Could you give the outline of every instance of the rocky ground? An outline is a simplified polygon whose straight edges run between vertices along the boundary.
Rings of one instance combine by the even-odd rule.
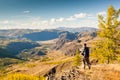
[[[120,77],[120,69],[116,68],[116,67],[120,65],[116,64],[111,64],[109,65],[93,65],[91,70],[86,69],[84,70],[80,67],[75,67],[68,70],[66,70],[60,73],[58,77],[57,74],[58,73],[53,70],[53,74],[51,74],[47,76],[47,80],[120,80],[119,75]]]

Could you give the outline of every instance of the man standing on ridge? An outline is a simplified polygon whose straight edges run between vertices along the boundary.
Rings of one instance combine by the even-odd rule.
[[[89,59],[89,46],[88,48],[86,43],[84,43],[84,48],[82,53],[83,57],[83,61],[84,67],[85,70],[86,62],[90,70],[91,66]]]

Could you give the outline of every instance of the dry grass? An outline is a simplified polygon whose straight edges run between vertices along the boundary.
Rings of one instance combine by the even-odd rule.
[[[60,64],[70,62],[74,60],[74,57],[68,57],[70,58],[65,58],[64,60],[64,58],[60,60],[59,59],[57,60],[52,61],[44,62],[44,64],[49,64],[47,65],[54,64]]]
[[[112,70],[108,70],[100,69],[102,70],[94,71],[90,77],[90,80],[120,80],[120,79],[119,75],[120,77],[120,72]]]
[[[35,64],[31,63],[33,64],[27,64],[24,66],[31,68],[35,67],[37,65]]]
[[[95,66],[91,69],[93,70],[88,71],[84,74],[88,75],[86,76],[89,77],[89,80],[120,80],[120,67],[119,66],[114,64],[115,65],[107,65]],[[117,68],[115,67],[119,67],[119,71]]]

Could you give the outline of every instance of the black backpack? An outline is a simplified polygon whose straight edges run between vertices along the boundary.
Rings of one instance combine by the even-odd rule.
[[[89,47],[85,47],[84,52],[84,56],[89,57]]]

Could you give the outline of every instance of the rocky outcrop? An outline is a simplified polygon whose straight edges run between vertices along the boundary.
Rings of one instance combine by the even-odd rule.
[[[67,41],[66,38],[67,35],[65,34],[64,34],[60,35],[60,36],[54,47],[54,49],[59,50],[61,47],[62,49],[62,47],[65,43]]]
[[[73,41],[69,42],[64,40],[59,40],[61,41],[59,45],[60,46],[56,46],[56,50],[60,50],[64,55],[74,56],[76,52],[77,49],[82,48],[82,46],[79,42],[78,44],[77,41]]]
[[[71,33],[66,32],[66,33],[61,34],[58,39],[58,41],[56,41],[56,43],[54,47],[55,50],[58,50],[62,48],[66,42],[68,42],[74,40],[76,37],[76,35]]]
[[[43,75],[46,77],[46,80],[85,80],[86,77],[85,76],[84,72],[80,71],[79,67],[74,67],[70,69],[69,68],[63,71],[60,72],[56,69],[62,67],[66,64],[61,64],[63,65],[59,65],[54,67],[49,71],[47,75]]]
[[[63,33],[65,34],[61,34],[61,35],[56,43],[54,47],[55,50],[59,50],[62,51],[63,54],[73,56],[75,55],[77,49],[81,49],[82,51],[83,44],[84,42],[88,42],[88,43],[96,37],[96,32],[86,32],[77,34],[76,33],[77,37],[76,37],[72,40],[71,40],[67,38],[68,34]]]
[[[82,45],[81,44],[76,42],[77,41],[72,41],[74,42],[69,42],[64,45],[61,49],[61,50],[65,55],[74,56],[76,52],[77,49],[81,49],[82,47]]]
[[[87,42],[87,41],[91,40],[97,36],[97,33],[95,32],[83,32],[85,33],[80,33],[77,35],[77,39],[82,41],[83,42]]]
[[[84,80],[84,73],[79,70],[79,68],[77,71],[77,68],[72,68],[74,69],[71,69],[62,73],[58,78],[55,79],[57,80]]]

